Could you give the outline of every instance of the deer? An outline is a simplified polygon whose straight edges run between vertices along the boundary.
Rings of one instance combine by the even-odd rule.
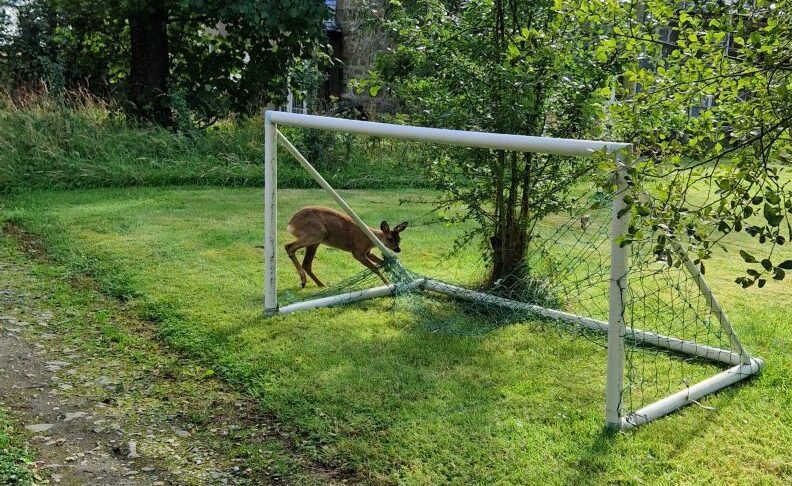
[[[325,286],[312,270],[312,264],[320,244],[324,244],[351,253],[353,257],[382,279],[385,284],[389,283],[377,267],[384,261],[372,253],[374,244],[349,216],[334,209],[316,206],[303,207],[295,213],[287,225],[287,229],[296,239],[284,246],[300,277],[302,288],[305,288],[308,276],[320,287]],[[391,229],[387,221],[382,221],[379,229],[370,228],[372,232],[387,248],[397,253],[401,251],[400,244],[400,233],[407,228],[409,222],[402,222]],[[305,248],[305,255],[301,265],[295,254],[300,248]]]

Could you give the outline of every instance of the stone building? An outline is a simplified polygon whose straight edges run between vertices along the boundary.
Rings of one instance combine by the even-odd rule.
[[[377,53],[388,47],[387,37],[381,32],[377,32],[369,21],[373,10],[380,16],[383,12],[383,0],[325,0],[330,14],[324,25],[328,40],[333,49],[333,57],[342,61],[327,69],[327,78],[322,89],[322,95],[326,100],[332,96],[367,105],[375,101],[369,98],[363,99],[350,90],[349,81],[364,76],[373,65]]]

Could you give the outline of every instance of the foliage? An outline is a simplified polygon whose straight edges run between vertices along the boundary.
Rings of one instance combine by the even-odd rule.
[[[0,34],[0,58],[4,59],[1,83],[12,89],[39,89],[43,86],[51,92],[59,92],[65,88],[82,87],[97,95],[107,96],[121,86],[128,73],[129,40],[128,31],[123,18],[96,18],[66,9],[61,0],[38,0],[27,2],[16,0],[2,0],[0,6],[6,6],[6,16],[8,21],[12,9],[16,15],[16,25],[6,22],[5,27]]]
[[[791,239],[792,185],[783,173],[792,161],[792,100],[792,5],[788,2],[699,2],[680,4],[671,0],[531,3],[480,0],[462,4],[430,0],[393,5],[392,20],[385,22],[399,46],[379,59],[378,70],[360,85],[374,90],[387,89],[410,109],[410,121],[437,126],[550,136],[603,136],[635,143],[635,156],[630,173],[633,193],[628,200],[634,218],[626,241],[653,239],[659,259],[671,261],[673,241],[690,247],[700,267],[729,232],[747,232],[762,244],[764,256],[747,255],[745,262],[756,265],[736,281],[744,286],[765,284],[767,278],[782,279],[791,263],[774,256],[775,248]],[[563,205],[565,187],[578,178],[581,166],[550,159],[473,151],[444,151],[433,166],[432,175],[449,192],[448,201],[462,201],[488,235],[505,237],[518,247],[530,238],[530,220]],[[691,189],[697,185],[714,187],[707,196]],[[527,187],[528,200],[513,192],[513,188]],[[519,207],[528,208],[528,217],[517,211]],[[522,185],[523,176],[535,181]]]
[[[57,19],[54,11],[44,2],[27,4],[16,6],[16,2],[2,1],[0,5],[0,74],[6,83],[17,85],[31,85],[44,79],[56,91],[63,86],[63,70],[59,52],[53,38]],[[16,21],[12,22],[11,11],[12,7],[16,12]],[[16,53],[26,52],[32,54],[23,56]],[[14,29],[15,22],[18,35]]]
[[[603,40],[586,25],[570,23],[550,1],[478,0],[467,2],[448,2],[429,0],[404,7],[393,1],[389,16],[381,21],[392,34],[396,49],[379,57],[377,69],[358,86],[377,92],[384,88],[410,111],[408,121],[416,124],[487,132],[566,137],[579,137],[594,134],[604,113],[601,103],[605,99],[599,89],[608,83],[616,56],[594,57],[587,54]],[[569,190],[585,175],[598,172],[595,164],[588,160],[489,150],[443,149],[436,152],[430,170],[431,177],[448,195],[437,204],[441,207],[460,202],[468,209],[463,219],[474,219],[480,228],[465,236],[460,244],[475,236],[486,235],[489,244],[486,253],[493,265],[491,280],[514,277],[519,280],[519,268],[536,222],[563,207],[570,196]]]
[[[294,59],[323,54],[317,43],[321,36],[321,22],[327,11],[321,2],[235,0],[231,2],[192,0],[169,0],[155,4],[167,10],[167,29],[170,63],[169,90],[183,99],[201,125],[210,124],[230,112],[247,113],[259,109],[271,100],[281,100],[285,95],[288,68]],[[98,95],[113,94],[121,103],[130,100],[130,48],[129,19],[140,12],[145,12],[156,3],[146,0],[126,0],[118,2],[94,2],[83,0],[35,0],[18,5],[20,23],[16,31],[7,30],[0,39],[1,54],[7,61],[5,81],[13,86],[30,87],[43,80],[51,88],[56,85],[54,72],[60,71],[65,88],[85,88]]]
[[[58,99],[37,95],[13,98],[0,96],[0,193],[33,188],[65,188],[149,185],[208,184],[231,186],[263,186],[261,119],[241,116],[225,119],[204,130],[171,131],[154,126],[141,126],[130,121],[106,103],[86,93],[66,93]],[[408,144],[383,141],[375,145],[365,138],[332,135],[332,144],[321,146],[324,164],[323,173],[329,182],[339,188],[392,187],[421,187],[429,184],[418,170],[404,171],[404,165],[418,167],[417,153]],[[317,187],[313,180],[284,150],[280,153],[279,186],[284,187]],[[283,131],[304,151],[311,142],[305,131],[284,127]]]
[[[745,287],[757,283],[761,288],[770,277],[780,281],[792,263],[777,257],[778,248],[792,239],[792,184],[788,175],[792,162],[792,5],[789,1],[690,2],[681,4],[670,0],[655,0],[646,2],[611,2],[573,6],[562,1],[556,4],[571,24],[596,24],[598,33],[606,39],[592,54],[601,59],[616,56],[622,61],[622,82],[613,85],[617,100],[609,107],[612,136],[635,143],[637,149],[633,177],[649,190],[650,199],[636,193],[631,201],[634,216],[645,221],[634,223],[632,239],[654,238],[660,258],[669,258],[670,241],[689,242],[698,262],[709,257],[727,233],[743,232],[758,240],[764,257],[748,252],[742,256],[748,264],[759,263],[736,281]],[[691,188],[705,186],[713,188],[706,196]]]

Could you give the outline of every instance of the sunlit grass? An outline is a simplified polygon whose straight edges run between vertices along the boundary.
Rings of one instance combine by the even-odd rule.
[[[742,289],[732,282],[744,269],[736,251],[717,255],[708,265],[707,277],[749,350],[766,359],[766,368],[758,378],[704,400],[714,411],[695,406],[626,434],[603,434],[605,350],[600,342],[532,326],[507,326],[479,336],[463,336],[427,332],[413,325],[408,311],[393,311],[387,299],[266,319],[262,317],[262,224],[261,191],[250,189],[179,189],[126,189],[31,193],[6,203],[5,214],[45,238],[53,256],[68,262],[75,271],[92,273],[109,292],[129,300],[142,313],[157,320],[161,336],[172,345],[200,359],[234,383],[260,398],[262,406],[292,431],[294,444],[302,453],[357,472],[369,481],[411,484],[570,484],[789,483],[792,479],[789,451],[792,447],[792,382],[790,378],[792,325],[788,305],[792,282],[772,282],[764,289]],[[398,204],[405,196],[432,195],[421,191],[346,191],[343,196],[374,226],[383,218],[393,223],[408,219],[416,223],[403,234],[402,262],[413,271],[471,283],[484,274],[477,247],[472,247],[450,258],[446,256],[461,228],[419,224],[428,207],[418,203]],[[347,253],[322,247],[314,271],[330,285],[362,269]],[[290,215],[304,204],[330,204],[319,190],[282,190],[279,201],[279,244],[289,241],[284,229]],[[280,250],[278,284],[281,292],[307,296],[290,262]],[[754,244],[731,237],[731,245]]]

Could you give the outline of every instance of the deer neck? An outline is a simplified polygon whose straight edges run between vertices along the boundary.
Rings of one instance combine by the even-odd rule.
[[[369,227],[369,228],[374,235],[384,244],[385,242],[385,236],[383,232],[381,230]]]

